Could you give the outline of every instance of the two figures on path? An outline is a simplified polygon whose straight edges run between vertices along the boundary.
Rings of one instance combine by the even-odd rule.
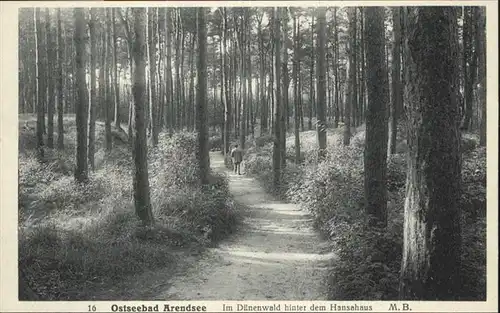
[[[238,147],[238,145],[234,145],[236,146],[231,150],[231,156],[234,169],[234,173],[236,173],[239,175],[241,175],[240,171],[240,167],[242,160],[243,156],[243,152],[241,148]]]

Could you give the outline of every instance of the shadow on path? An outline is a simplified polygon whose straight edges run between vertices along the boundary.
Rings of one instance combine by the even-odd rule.
[[[267,194],[255,179],[241,175],[237,175],[225,169],[223,157],[218,151],[211,155],[211,166],[216,171],[225,173],[229,180],[230,189],[236,201],[242,204],[244,208],[242,213],[244,221],[238,232],[223,242],[216,248],[209,249],[195,264],[179,277],[174,277],[170,287],[157,293],[153,298],[157,300],[169,299],[174,300],[214,300],[218,299],[231,300],[263,300],[267,299],[286,300],[326,300],[326,291],[325,278],[329,263],[335,256],[331,253],[325,253],[328,249],[328,243],[322,240],[312,228],[312,221],[310,216],[295,205],[277,201]]]

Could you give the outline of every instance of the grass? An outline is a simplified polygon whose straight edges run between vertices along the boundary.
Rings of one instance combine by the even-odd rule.
[[[112,152],[106,155],[103,149],[104,126],[98,122],[96,129],[96,169],[90,173],[89,182],[84,185],[77,184],[73,178],[76,129],[73,117],[65,117],[65,151],[47,149],[45,161],[39,162],[36,157],[35,119],[25,115],[20,119],[19,142],[19,242],[20,300],[87,300],[131,276],[155,269],[162,269],[162,274],[168,277],[174,275],[182,258],[183,252],[198,251],[213,244],[233,231],[238,221],[238,214],[229,192],[227,179],[216,173],[211,173],[209,186],[200,186],[197,177],[195,152],[196,138],[192,133],[179,133],[170,138],[162,134],[157,149],[149,149],[149,171],[151,195],[155,225],[147,228],[142,227],[135,213],[133,203],[132,180],[133,167],[130,152],[127,145],[115,139]]]
[[[366,216],[363,209],[363,154],[365,135],[364,125],[352,130],[351,145],[344,148],[342,143],[343,127],[327,130],[327,158],[319,163],[317,157],[317,140],[315,131],[305,131],[300,133],[301,150],[303,160],[301,164],[294,164],[294,135],[287,136],[287,165],[282,174],[282,184],[276,190],[272,183],[273,176],[272,165],[272,136],[263,136],[252,142],[245,156],[245,168],[247,173],[259,179],[268,191],[278,194],[281,198],[299,204],[313,214],[315,225],[319,231],[333,242],[338,258],[332,266],[328,279],[329,283],[329,299],[342,300],[397,300],[403,243],[403,220],[406,176],[406,142],[401,136],[404,132],[400,129],[396,147],[397,153],[388,159],[388,228],[382,231],[367,228]],[[462,174],[463,178],[462,186],[463,194],[461,201],[463,215],[462,226],[463,251],[462,256],[462,270],[463,283],[462,294],[456,296],[461,300],[486,300],[486,158],[485,149],[478,147],[478,137],[473,134],[464,134],[462,142],[463,162]]]

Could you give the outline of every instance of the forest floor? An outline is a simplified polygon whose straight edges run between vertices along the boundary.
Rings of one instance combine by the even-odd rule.
[[[239,227],[238,231],[215,247],[207,249],[201,255],[191,254],[183,259],[183,264],[176,275],[170,279],[171,274],[163,275],[162,270],[149,271],[138,276],[131,277],[106,293],[101,293],[99,298],[117,298],[116,292],[120,293],[119,297],[124,300],[128,298],[154,300],[193,300],[197,299],[255,300],[273,299],[280,300],[321,300],[327,298],[326,280],[328,268],[335,255],[331,253],[328,241],[323,240],[313,228],[312,219],[296,205],[277,201],[265,192],[256,179],[232,173],[225,168],[223,157],[219,152],[211,152],[210,159],[212,168],[219,172],[225,172],[229,180],[230,191],[242,208],[243,221]]]

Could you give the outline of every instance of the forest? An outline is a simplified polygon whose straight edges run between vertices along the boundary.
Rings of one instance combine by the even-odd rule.
[[[310,216],[319,241],[306,241],[311,249],[319,242],[332,254],[325,271],[307,279],[326,283],[326,293],[316,297],[331,300],[486,300],[486,8],[481,6],[377,7],[157,7],[21,8],[19,12],[19,192],[18,196],[19,300],[161,299],[143,277],[162,277],[163,284],[193,268],[205,254],[232,238],[240,238],[265,208],[249,209],[261,197],[287,208],[298,207]],[[274,288],[288,288],[304,263],[281,260],[284,285]],[[232,174],[231,150],[237,145],[243,152],[242,176]],[[232,296],[214,283],[200,288],[197,297],[208,291],[217,300]],[[268,241],[292,240],[291,234],[272,235],[254,243],[253,252]],[[264,299],[248,290],[242,292],[246,299]],[[281,252],[269,247],[265,257]],[[307,235],[292,239],[305,244]],[[272,223],[283,223],[285,212]]]

